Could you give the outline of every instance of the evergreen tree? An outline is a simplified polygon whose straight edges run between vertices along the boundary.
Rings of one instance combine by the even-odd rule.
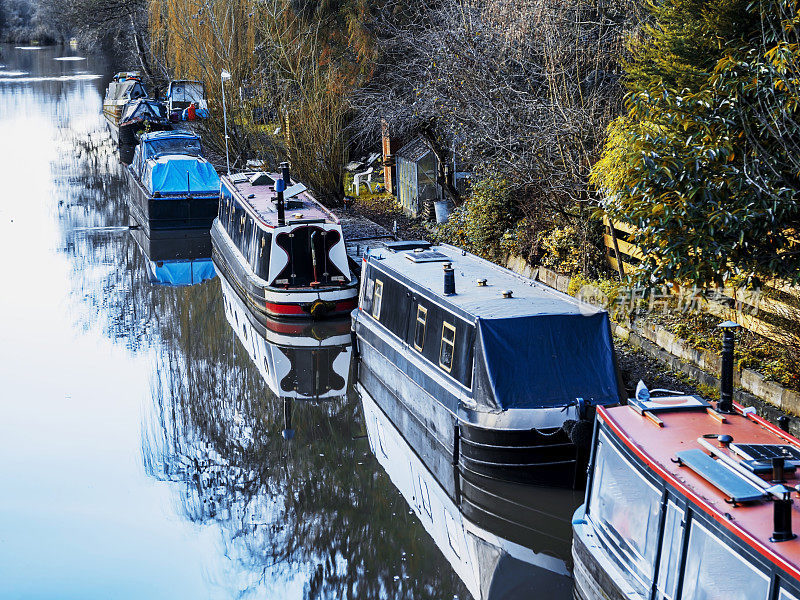
[[[606,210],[611,218],[637,227],[634,240],[646,254],[639,274],[652,280],[690,282],[702,285],[721,283],[735,273],[800,281],[800,252],[794,239],[798,216],[798,142],[800,135],[798,112],[798,13],[796,0],[711,0],[668,0],[649,7],[654,21],[632,45],[635,58],[627,67],[627,113],[612,123],[603,157],[593,168],[593,182],[607,194]]]

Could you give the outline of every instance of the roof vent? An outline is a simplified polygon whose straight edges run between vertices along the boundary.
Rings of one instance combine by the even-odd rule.
[[[502,293],[502,297],[505,298],[512,298],[513,292],[512,290],[504,290]]]
[[[446,255],[434,250],[426,250],[418,251],[421,249],[413,249],[415,250],[405,252],[405,256],[414,263],[433,262],[446,262],[450,260]]]
[[[265,172],[257,172],[252,175],[248,178],[252,186],[265,185],[274,185],[275,181],[270,175]]]
[[[486,287],[487,285],[487,279],[485,278],[479,278],[476,283],[478,287]]]
[[[443,292],[445,296],[451,296],[456,294],[455,285],[454,270],[451,262],[445,262],[443,266],[444,276],[444,281]]]

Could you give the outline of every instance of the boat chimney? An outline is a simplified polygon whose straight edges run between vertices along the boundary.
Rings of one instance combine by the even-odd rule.
[[[280,168],[281,176],[287,186],[291,185],[290,171],[289,162],[280,162]]]
[[[283,401],[284,423],[284,428],[281,433],[284,440],[290,440],[294,438],[295,432],[294,428],[292,426],[292,402],[291,398],[284,398]]]
[[[773,533],[769,540],[772,542],[781,542],[791,540],[796,537],[792,530],[792,500],[790,496],[792,489],[784,485],[780,484],[770,488],[769,492],[772,495],[774,507],[773,528]]]
[[[455,285],[454,270],[451,262],[445,262],[443,266],[444,276],[444,295],[447,296],[456,295]]]
[[[283,226],[286,224],[285,219],[285,212],[284,193],[286,185],[283,179],[278,179],[275,184],[275,188],[277,195],[276,203],[277,207],[277,222],[278,226]]]
[[[733,381],[735,334],[735,330],[740,327],[737,323],[730,321],[726,321],[717,326],[723,330],[723,338],[721,360],[720,393],[720,398],[717,404],[717,411],[721,413],[733,413]]]

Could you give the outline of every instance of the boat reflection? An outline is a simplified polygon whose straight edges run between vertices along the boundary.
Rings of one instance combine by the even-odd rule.
[[[146,259],[146,267],[150,283],[156,285],[164,285],[176,287],[194,285],[213,278],[217,275],[211,258],[211,242],[209,232],[198,231],[178,232],[154,232],[151,236],[132,215],[129,220],[131,234]]]
[[[494,600],[531,597],[554,599],[570,598],[572,593],[570,542],[570,515],[582,499],[574,491],[502,482],[472,475],[467,480],[453,466],[451,457],[440,451],[434,439],[408,412],[398,412],[398,406],[381,406],[358,382],[356,388],[362,400],[366,428],[372,452],[459,577],[476,600]]]
[[[226,318],[267,384],[276,396],[285,400],[301,400],[318,401],[340,399],[346,396],[350,370],[351,350],[350,317],[320,321],[280,321],[252,313],[225,277],[220,272],[220,279]]]

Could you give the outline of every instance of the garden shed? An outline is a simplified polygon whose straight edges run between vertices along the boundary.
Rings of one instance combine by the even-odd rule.
[[[397,182],[397,195],[404,211],[412,217],[432,215],[434,203],[442,197],[437,181],[437,159],[425,140],[421,137],[417,137],[402,147],[396,154]]]

